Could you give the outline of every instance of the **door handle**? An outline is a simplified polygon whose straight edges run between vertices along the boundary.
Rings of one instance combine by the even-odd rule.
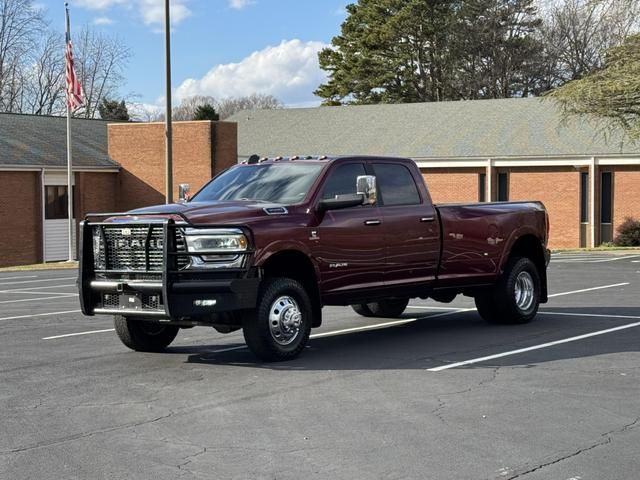
[[[426,223],[428,222],[432,222],[436,219],[435,218],[434,216],[431,216],[427,217],[422,217],[420,220],[420,222]]]
[[[381,221],[377,219],[372,219],[374,220],[366,220],[364,223],[365,225],[370,226],[380,225],[382,223]]]

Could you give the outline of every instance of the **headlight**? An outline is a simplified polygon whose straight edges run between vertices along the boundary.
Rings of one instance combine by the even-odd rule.
[[[184,236],[188,254],[192,256],[191,268],[242,268],[245,260],[245,254],[248,249],[248,241],[245,235],[240,230],[234,229],[193,229],[187,228],[184,232]]]

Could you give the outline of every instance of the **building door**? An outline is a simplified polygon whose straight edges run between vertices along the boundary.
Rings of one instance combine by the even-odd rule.
[[[585,248],[588,246],[589,228],[589,172],[580,172],[580,233],[579,244],[580,248]]]
[[[43,191],[44,231],[44,262],[63,261],[68,259],[68,232],[67,179],[66,174],[52,173],[45,173]],[[76,232],[75,227],[73,233],[74,250],[75,252]],[[74,187],[74,197],[75,195],[75,185]]]
[[[601,172],[600,193],[600,243],[613,242],[613,237],[613,176],[612,172]]]

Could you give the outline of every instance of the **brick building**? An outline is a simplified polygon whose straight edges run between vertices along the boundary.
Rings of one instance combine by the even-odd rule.
[[[54,261],[66,260],[68,255],[67,186],[66,161],[66,118],[56,117],[0,114],[0,250],[0,267]],[[87,213],[120,211],[164,202],[164,124],[136,124],[130,123],[108,124],[102,121],[73,119],[72,124],[74,207],[76,220],[82,219]],[[182,122],[174,124],[174,178],[176,186],[180,183],[190,183],[193,188],[199,188],[216,173],[237,162],[236,125],[231,122]]]
[[[455,102],[327,107],[306,109],[241,112],[228,119],[238,124],[238,148],[240,161],[253,154],[264,156],[307,154],[367,154],[401,156],[414,159],[420,167],[435,202],[470,202],[494,200],[543,200],[549,212],[551,227],[551,248],[567,248],[595,246],[612,239],[616,229],[627,215],[640,219],[640,144],[633,144],[616,134],[604,135],[597,124],[586,120],[563,122],[560,113],[552,102],[531,98]]]

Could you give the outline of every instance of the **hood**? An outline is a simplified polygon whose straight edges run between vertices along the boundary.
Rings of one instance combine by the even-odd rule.
[[[190,222],[194,224],[206,223],[211,224],[244,224],[274,216],[283,216],[288,214],[288,209],[284,205],[251,200],[253,201],[217,201],[178,203],[153,206],[130,211],[127,213],[132,215],[141,214],[166,214],[177,213],[182,215]]]

